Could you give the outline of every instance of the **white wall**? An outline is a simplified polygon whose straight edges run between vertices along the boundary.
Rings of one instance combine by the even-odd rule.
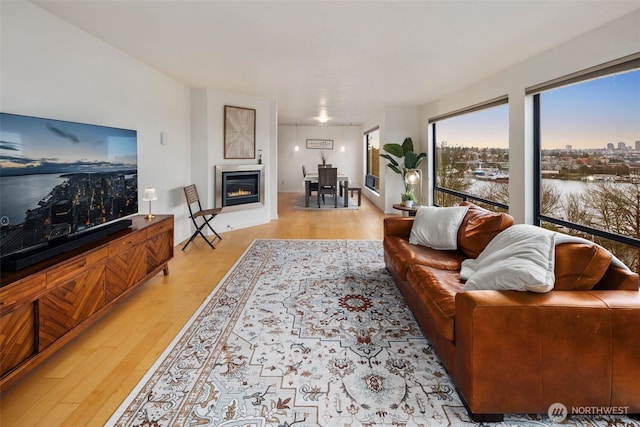
[[[420,140],[420,111],[419,107],[402,106],[388,107],[381,113],[367,121],[364,126],[365,132],[378,126],[380,130],[380,152],[384,152],[382,145],[389,143],[395,143],[402,144],[405,138],[411,137],[414,144],[414,150],[417,154],[426,150]],[[363,194],[369,198],[379,209],[386,213],[400,213],[393,209],[392,205],[401,202],[400,194],[404,191],[404,184],[401,177],[386,166],[388,161],[381,158],[380,167],[379,195],[368,189],[363,189]]]
[[[60,19],[27,2],[1,1],[0,6],[0,41],[1,67],[0,78],[1,98],[0,110],[4,112],[131,129],[138,131],[138,159],[140,211],[146,212],[146,203],[141,201],[143,188],[156,187],[159,199],[152,206],[153,212],[175,214],[176,243],[190,234],[182,186],[190,181],[190,96],[188,88]],[[160,145],[160,135],[163,131],[166,135],[167,145]]]
[[[215,165],[240,165],[257,164],[257,159],[224,159],[224,105],[256,109],[256,158],[258,150],[262,150],[262,161],[265,166],[265,206],[261,208],[219,214],[214,221],[214,227],[218,233],[230,230],[266,223],[277,217],[277,156],[273,155],[277,150],[277,121],[276,105],[274,101],[263,98],[236,94],[219,90],[195,89],[191,91],[192,97],[191,107],[193,136],[191,165],[193,182],[197,185],[200,198],[204,207],[215,207]]]
[[[262,149],[265,168],[265,208],[220,215],[213,221],[218,232],[265,223],[277,217],[277,156],[273,154],[277,152],[277,104],[272,100],[214,90],[193,90],[62,20],[27,2],[1,2],[1,62],[0,85],[2,92],[0,108],[3,112],[133,129],[138,131],[138,167],[140,211],[146,213],[147,203],[141,200],[144,187],[156,187],[159,199],[152,204],[153,212],[175,215],[175,244],[189,237],[192,231],[182,187],[191,183],[197,183],[203,207],[214,207],[214,167],[218,164],[246,164],[258,161],[223,160],[224,104],[256,109],[256,149]],[[160,144],[161,132],[165,135],[165,145]]]
[[[306,149],[306,139],[325,139],[334,141],[334,148],[330,150],[324,150],[329,156],[327,162],[348,174],[350,178],[350,186],[363,187],[363,132],[361,126],[311,126],[279,125],[278,130],[278,141],[277,156],[279,160],[277,183],[279,192],[295,192],[304,193],[302,170],[302,164],[309,170],[317,170],[317,166],[321,161],[319,149]],[[297,145],[300,151],[294,150]],[[344,151],[340,150],[344,146]]]
[[[386,109],[385,127],[383,135],[381,132],[381,146],[387,143],[402,143],[406,137],[411,137],[414,144],[414,151],[418,153],[422,152],[419,135],[420,135],[419,107],[393,107]],[[386,159],[382,159],[381,163],[381,167],[384,165],[385,172],[384,177],[384,186],[386,190],[384,194],[385,203],[384,208],[384,213],[399,213],[391,207],[393,205],[401,202],[401,193],[404,192],[404,183],[402,177],[388,168]],[[418,197],[422,200],[422,195]]]
[[[640,48],[640,9],[595,30],[576,38],[493,76],[421,107],[420,116],[420,139],[423,144],[428,140],[428,122],[429,118],[492,99],[507,94],[509,98],[510,184],[510,212],[519,223],[533,223],[533,179],[532,166],[533,160],[531,106],[531,98],[525,96],[525,88],[638,52]],[[428,161],[429,171],[427,176],[431,176],[431,154]]]

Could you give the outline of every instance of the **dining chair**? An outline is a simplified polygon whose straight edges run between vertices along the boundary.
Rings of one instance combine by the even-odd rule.
[[[311,196],[313,192],[317,192],[318,190],[318,183],[316,182],[309,182],[309,196]],[[307,173],[306,170],[306,168],[303,164],[302,167],[303,178],[306,178]]]
[[[318,208],[320,208],[320,200],[322,195],[324,204],[324,194],[332,194],[334,198],[334,204],[337,209],[337,181],[337,168],[318,168],[318,189],[317,200]]]
[[[214,240],[223,238],[213,229],[210,223],[213,218],[221,212],[222,208],[206,209],[203,210],[201,204],[195,183],[183,188],[187,202],[189,213],[196,230],[187,242],[182,249],[183,251],[199,234],[208,243],[211,248],[216,249],[212,242],[202,233],[202,229],[206,226],[215,234]],[[201,218],[203,222],[199,225],[197,219]]]

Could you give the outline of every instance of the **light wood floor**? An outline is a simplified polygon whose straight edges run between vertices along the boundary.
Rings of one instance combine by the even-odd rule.
[[[56,354],[2,394],[0,398],[0,426],[99,426],[103,425],[216,285],[255,238],[294,239],[382,239],[382,219],[385,215],[363,197],[361,210],[294,210],[292,206],[298,194],[280,193],[279,198],[279,219],[268,224],[246,229],[229,231],[222,234],[223,240],[216,243],[216,250],[211,250],[202,239],[198,238],[183,252],[180,244],[175,247],[175,257],[169,263],[170,275],[159,274]],[[189,221],[187,217],[175,221]]]

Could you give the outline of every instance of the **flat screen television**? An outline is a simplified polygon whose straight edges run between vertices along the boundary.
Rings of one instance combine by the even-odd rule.
[[[131,130],[4,113],[0,113],[0,253],[3,270],[15,270],[67,249],[71,243],[85,241],[87,236],[102,234],[129,226],[132,222],[125,217],[138,213],[137,155],[137,131]]]

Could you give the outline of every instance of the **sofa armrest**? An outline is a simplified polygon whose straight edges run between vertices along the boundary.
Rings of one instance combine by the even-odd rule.
[[[513,291],[470,291],[456,294],[455,325],[456,359],[454,376],[459,389],[472,412],[480,414],[518,412],[545,413],[550,405],[557,402],[562,403],[571,411],[572,407],[596,406],[600,407],[625,406],[631,414],[640,411],[640,341],[636,328],[640,321],[640,293],[636,291],[554,291],[544,294]]]
[[[383,222],[384,226],[384,236],[396,236],[409,238],[414,219],[414,217],[385,217]]]

